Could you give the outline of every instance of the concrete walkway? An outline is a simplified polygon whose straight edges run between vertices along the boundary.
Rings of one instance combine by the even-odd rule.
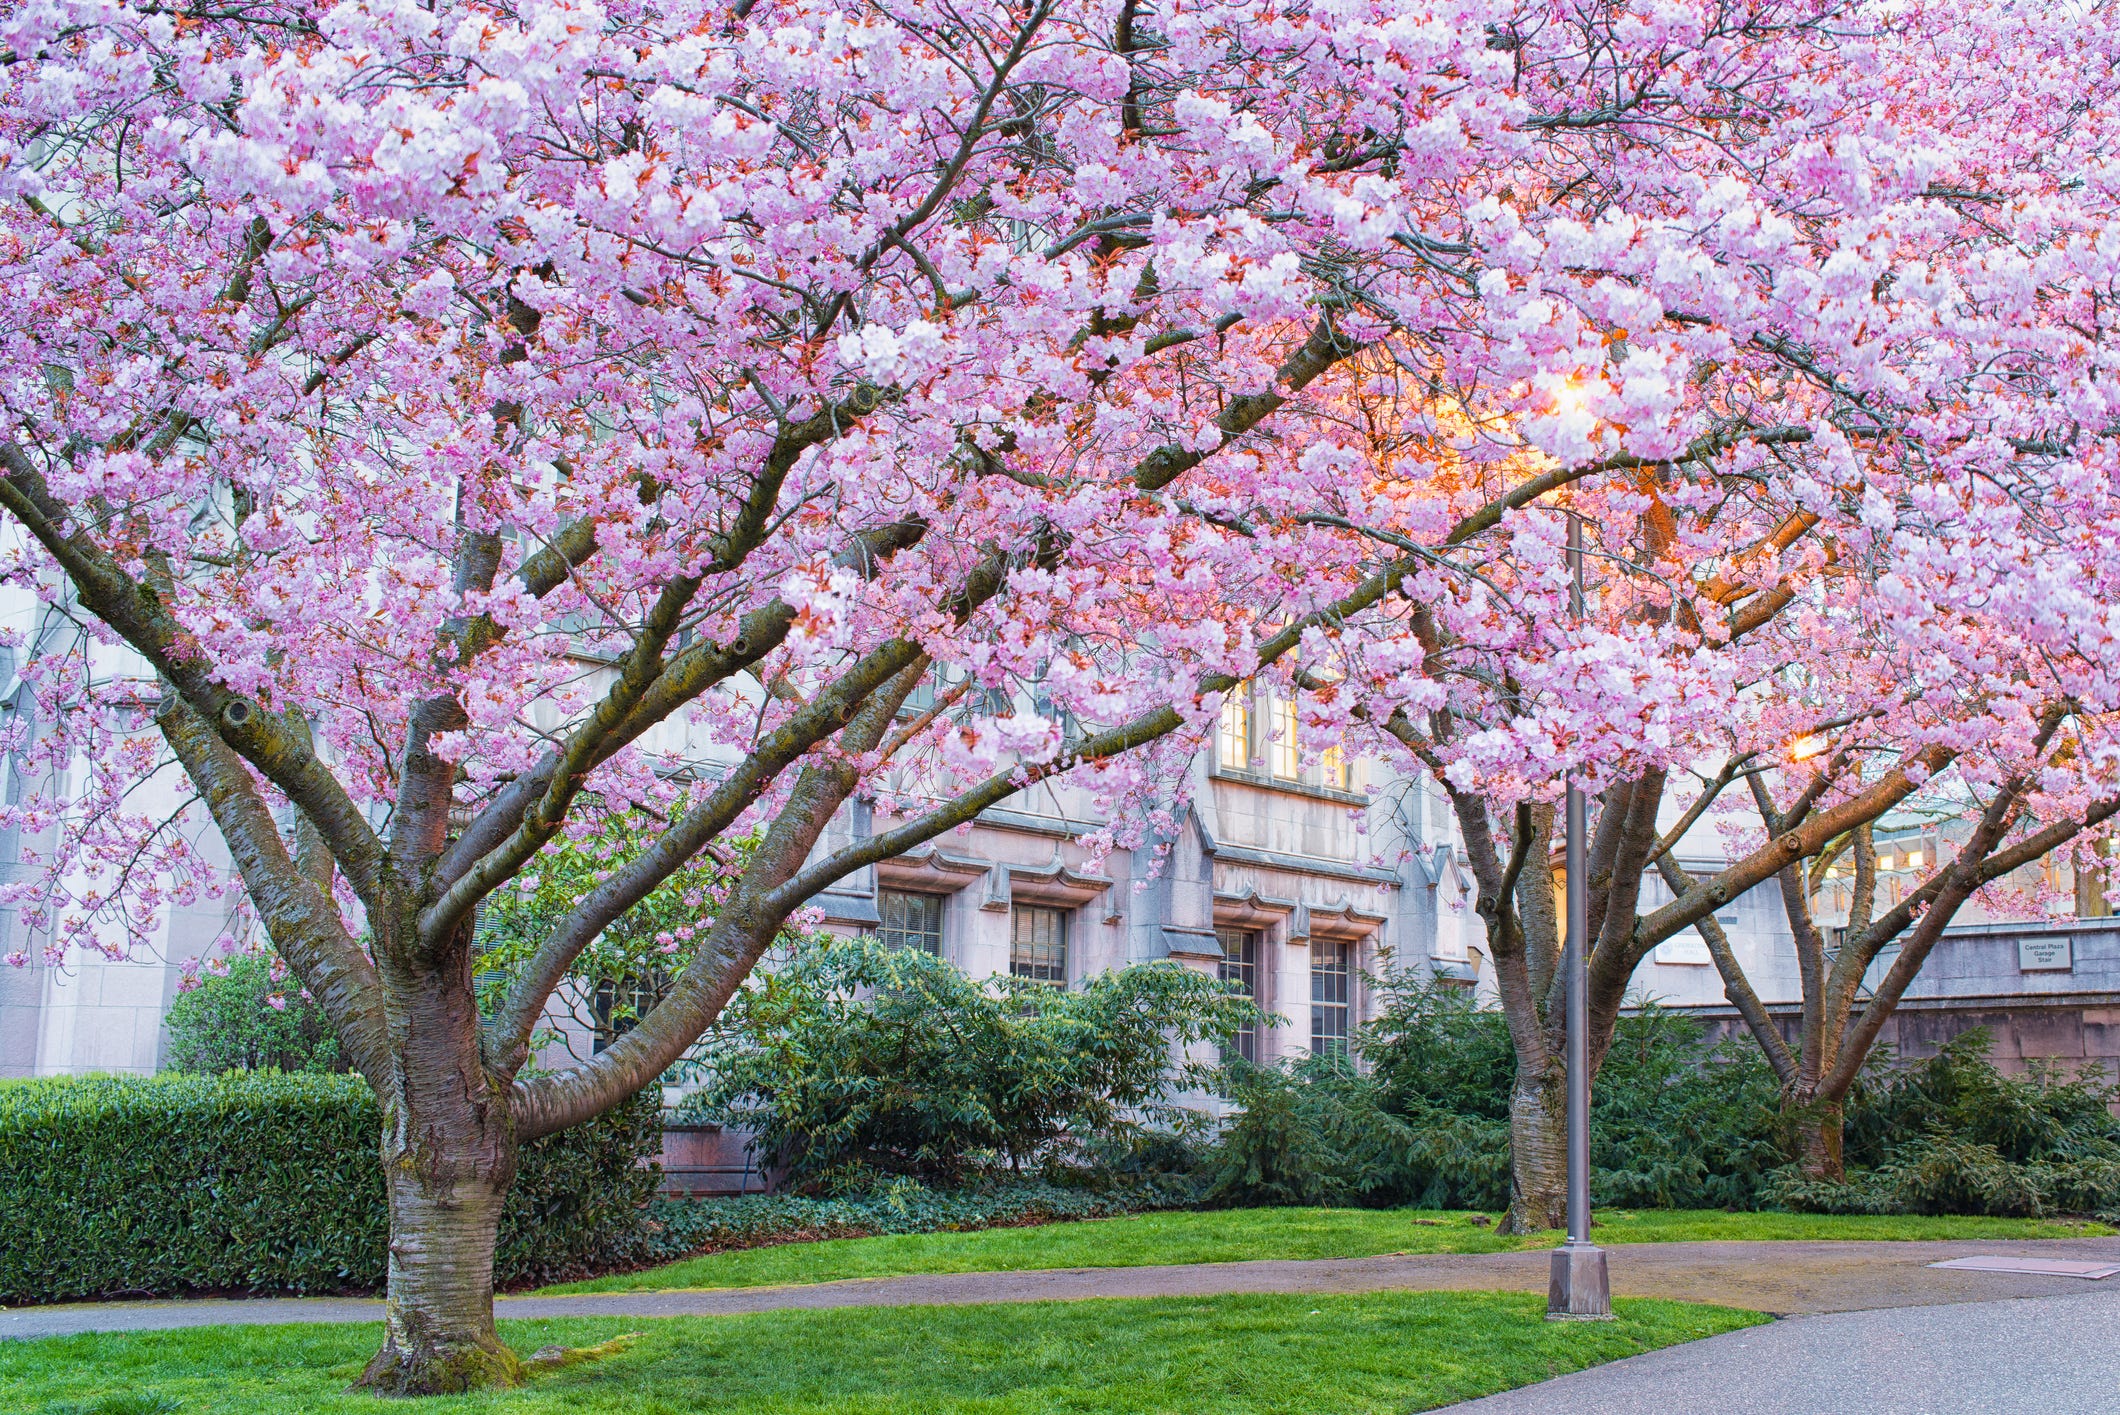
[[[2085,1282],[2087,1292],[2066,1296],[1806,1316],[1668,1348],[1449,1408],[1450,1415],[1553,1415],[1597,1411],[1642,1415],[2045,1415],[2114,1415],[2120,1401],[2120,1292]]]
[[[1545,1290],[1549,1255],[1541,1251],[1476,1255],[1399,1255],[1368,1258],[902,1276],[794,1286],[499,1299],[499,1317],[719,1315],[782,1309],[890,1305],[934,1305],[1243,1293],[1349,1293],[1388,1290]],[[2120,1261],[2120,1237],[2113,1238],[1971,1242],[1724,1242],[1617,1245],[1609,1250],[1613,1289],[1618,1296],[1655,1296],[1757,1309],[1781,1315],[1982,1302],[2000,1298],[2079,1296],[2107,1289],[2082,1279],[1939,1270],[1926,1265],[1944,1258],[2006,1253]],[[0,1310],[0,1338],[30,1338],[93,1331],[137,1331],[220,1324],[380,1321],[381,1304],[373,1300],[321,1298],[79,1304]]]

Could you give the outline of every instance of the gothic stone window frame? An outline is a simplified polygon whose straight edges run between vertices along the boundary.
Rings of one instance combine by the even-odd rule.
[[[885,883],[878,890],[879,923],[876,936],[887,946],[914,948],[941,957],[947,896],[936,892],[898,888]]]
[[[1310,940],[1311,1007],[1310,1012],[1310,1047],[1313,1055],[1333,1054],[1344,1056],[1348,1054],[1356,1001],[1355,977],[1358,971],[1359,941],[1317,933]]]
[[[1261,971],[1262,955],[1266,950],[1266,929],[1218,926],[1215,934],[1224,954],[1218,970],[1222,982],[1233,985],[1238,993],[1252,1001],[1263,1012],[1266,1006],[1260,987],[1266,976]],[[1260,1060],[1259,1045],[1262,1023],[1255,1020],[1237,1031],[1221,1055],[1225,1063],[1235,1056],[1256,1064]]]
[[[1009,970],[1012,976],[1066,985],[1069,979],[1069,934],[1073,911],[1063,906],[1024,900],[1011,904]]]

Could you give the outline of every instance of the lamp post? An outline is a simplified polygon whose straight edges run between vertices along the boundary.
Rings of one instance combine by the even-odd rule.
[[[1567,1237],[1551,1256],[1548,1320],[1607,1320],[1612,1318],[1606,1253],[1590,1239],[1589,1164],[1589,1095],[1586,954],[1588,946],[1588,912],[1586,866],[1586,802],[1582,791],[1572,776],[1566,793],[1566,939],[1562,964],[1566,981]],[[1578,513],[1569,511],[1569,558],[1572,577],[1571,610],[1578,623],[1584,612],[1582,523]]]

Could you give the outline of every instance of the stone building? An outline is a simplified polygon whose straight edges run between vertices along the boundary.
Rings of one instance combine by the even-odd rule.
[[[228,930],[230,902],[224,897],[170,910],[150,947],[117,960],[78,950],[61,966],[46,964],[40,953],[49,936],[26,928],[18,908],[0,908],[0,957],[26,955],[26,966],[0,965],[0,1077],[97,1072],[148,1072],[158,1068],[166,1040],[161,1023],[186,967]],[[29,654],[48,652],[64,641],[91,660],[99,676],[121,676],[130,654],[80,638],[74,621],[43,606],[17,586],[0,590],[0,725],[10,725],[30,707],[29,689],[17,669]],[[128,802],[138,811],[167,817],[177,808],[182,784],[173,767],[138,785]],[[45,840],[25,839],[15,827],[0,827],[0,882],[23,876],[25,853],[49,848]],[[201,820],[189,831],[211,867],[226,877],[232,866],[218,836]],[[0,788],[11,803],[28,794],[23,755],[10,753],[0,768]]]
[[[1169,959],[1219,974],[1247,991],[1278,1019],[1241,1040],[1244,1052],[1264,1062],[1302,1051],[1342,1047],[1375,1005],[1369,980],[1387,969],[1434,970],[1470,986],[1479,978],[1470,882],[1457,868],[1447,809],[1431,784],[1386,778],[1372,764],[1298,751],[1288,707],[1263,696],[1231,704],[1214,745],[1192,764],[1191,799],[1175,838],[1097,856],[1084,840],[1103,825],[1083,793],[1060,786],[1034,788],[932,845],[865,870],[815,900],[829,928],[932,950],[977,976],[1011,973],[1068,983],[1144,960]],[[173,912],[150,948],[120,962],[78,952],[62,966],[0,967],[0,1075],[155,1071],[167,1045],[162,1020],[185,972],[227,932],[226,903]],[[594,1046],[592,1008],[558,1008],[553,1023],[576,1055]],[[866,809],[848,810],[820,846],[827,849],[873,828]],[[11,910],[0,910],[0,953],[37,946]],[[173,808],[182,784],[173,777],[142,785],[143,802],[158,792]],[[20,870],[22,842],[0,838],[0,871]]]
[[[1263,691],[1230,699],[1213,742],[1192,762],[1188,798],[1173,837],[1098,855],[1087,842],[1104,825],[1085,793],[1054,785],[1023,792],[940,841],[852,876],[815,901],[830,928],[930,950],[979,977],[1009,972],[1072,984],[1111,968],[1164,958],[1219,975],[1251,995],[1275,1021],[1238,1040],[1240,1050],[1260,1062],[1338,1047],[1376,1010],[1374,979],[1394,972],[1434,977],[1493,996],[1474,892],[1447,800],[1431,780],[1394,777],[1375,763],[1302,750],[1291,705]],[[0,1076],[157,1070],[166,1050],[163,1018],[184,974],[228,932],[227,899],[172,911],[150,947],[120,961],[78,951],[62,966],[44,964],[16,909],[0,909],[0,954],[27,953],[29,967],[0,967]],[[1717,914],[1764,998],[1779,1005],[1797,998],[1795,961],[1776,886],[1769,883],[1725,905]],[[1716,1016],[1722,986],[1702,941],[1691,931],[1658,947],[1636,975],[1638,994]],[[16,590],[0,591],[0,626],[28,645],[74,627]],[[644,746],[694,770],[714,771],[712,751],[695,750],[676,723],[658,729]],[[1722,866],[1713,816],[1677,845],[1678,862],[1692,874]],[[575,998],[550,1019],[577,1056],[594,1047],[594,1008]],[[1886,837],[1896,872],[1951,843],[1928,827]],[[173,766],[135,791],[138,809],[169,813],[184,793]],[[0,718],[19,709],[23,690],[11,651],[0,648]],[[838,820],[821,848],[831,848],[876,826],[858,807]],[[0,880],[14,875],[33,843],[0,831]],[[226,872],[227,855],[203,820],[192,831],[204,854]],[[19,758],[9,760],[6,790],[20,799]],[[1669,896],[1654,876],[1644,882],[1649,906]],[[2103,1044],[2105,1022],[2091,1020],[2081,1034]],[[1818,903],[1831,923],[1831,884]]]
[[[1880,1034],[1879,1044],[1901,1059],[1921,1060],[1973,1026],[1989,1033],[1992,1060],[2005,1072],[2019,1074],[2040,1066],[2068,1073],[2095,1067],[2120,1080],[2120,923],[2107,917],[2019,921],[1980,921],[1947,928]],[[1746,1030],[1734,1007],[1719,999],[1694,1003],[1686,1009],[1709,1024],[1713,1036],[1743,1035]],[[1787,1041],[1797,1041],[1801,1003],[1791,988],[1762,998]],[[1865,979],[1873,987],[1897,955],[1888,949]]]
[[[2103,882],[2058,855],[2025,867],[2000,883],[2027,917],[2004,917],[1969,903],[1942,935],[1881,1034],[1879,1044],[1904,1059],[1922,1059],[1968,1028],[1983,1027],[1991,1034],[1993,1058],[2004,1071],[2021,1072],[2035,1065],[2097,1065],[2120,1078],[2120,927],[2103,895]],[[1778,884],[1769,882],[1720,907],[1717,914],[1753,987],[1792,1043],[1796,1040],[1802,997],[1797,960]],[[1707,1023],[1713,1035],[1741,1035],[1745,1029],[1701,938],[1690,930],[1654,950],[1633,979],[1637,997],[1691,1013]],[[1878,830],[1878,909],[1891,907],[1954,852],[1964,832],[1953,822]],[[1827,948],[1838,949],[1851,902],[1851,866],[1829,872],[1811,903]],[[1872,992],[1900,955],[1896,945],[1884,949],[1865,974],[1862,995]],[[1645,881],[1645,905],[1651,908],[1671,897],[1660,879]],[[1720,860],[1684,861],[1692,872],[1707,872]]]

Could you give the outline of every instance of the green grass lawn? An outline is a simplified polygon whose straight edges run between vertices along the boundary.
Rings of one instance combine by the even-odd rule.
[[[547,1343],[590,1345],[631,1329],[646,1335],[623,1354],[543,1375],[524,1391],[419,1402],[421,1412],[491,1411],[519,1415],[612,1411],[632,1415],[958,1415],[1389,1415],[1427,1409],[1764,1320],[1759,1314],[1658,1300],[1619,1301],[1613,1323],[1545,1323],[1537,1296],[1481,1293],[1393,1293],[1355,1296],[1274,1295],[768,1313],[733,1317],[502,1322],[503,1337],[525,1352]],[[287,1412],[366,1412],[382,1409],[371,1395],[345,1393],[379,1340],[379,1324],[209,1329],[0,1343],[0,1407],[30,1415],[283,1415]]]
[[[1281,1208],[1167,1213],[1031,1227],[805,1242],[707,1254],[648,1270],[549,1288],[550,1293],[762,1286],[917,1273],[1141,1266],[1269,1259],[1355,1257],[1391,1253],[1473,1253],[1554,1246],[1558,1234],[1504,1239],[1469,1214],[1379,1210]],[[2105,1235],[2116,1231],[2101,1224],[1966,1217],[1867,1217],[1704,1211],[1613,1211],[1597,1216],[1595,1237],[1607,1243],[1727,1239],[1979,1239]]]

